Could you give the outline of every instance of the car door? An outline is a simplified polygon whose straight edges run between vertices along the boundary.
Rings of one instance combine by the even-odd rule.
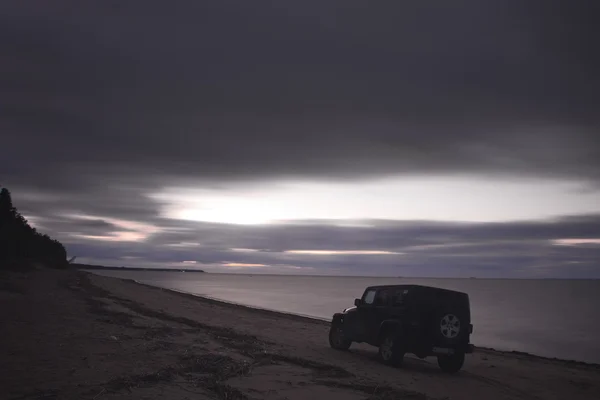
[[[390,317],[391,296],[392,294],[390,288],[379,288],[376,293],[371,311],[368,318],[368,329],[366,342],[376,345],[378,342],[381,324]]]
[[[367,341],[370,333],[370,325],[372,318],[372,314],[374,307],[375,298],[377,291],[376,289],[366,289],[356,310],[356,318],[353,325],[356,341],[361,342]]]

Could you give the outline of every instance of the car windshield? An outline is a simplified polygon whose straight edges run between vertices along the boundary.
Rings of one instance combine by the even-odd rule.
[[[374,290],[370,290],[365,293],[363,301],[366,304],[373,304],[375,297],[376,291]]]

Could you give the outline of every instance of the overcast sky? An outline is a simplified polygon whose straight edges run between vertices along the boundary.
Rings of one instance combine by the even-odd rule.
[[[595,31],[599,15],[595,1],[459,1],[446,2],[352,1],[160,1],[95,2],[10,0],[0,3],[0,184],[12,190],[15,204],[36,227],[60,239],[79,261],[108,265],[187,266],[211,271],[370,275],[600,278],[600,63]]]

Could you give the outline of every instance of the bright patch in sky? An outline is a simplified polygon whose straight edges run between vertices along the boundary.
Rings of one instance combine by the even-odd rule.
[[[165,246],[179,248],[184,248],[197,247],[201,244],[200,243],[194,242],[182,242],[178,243],[174,243],[168,244]]]
[[[224,263],[226,264],[222,264],[226,267],[237,267],[241,268],[250,267],[250,268],[255,267],[266,267],[266,265],[264,264],[243,263],[242,263]]]
[[[584,244],[595,244],[600,245],[600,238],[596,239],[592,238],[587,238],[589,239],[558,239],[553,241],[554,245],[559,245],[574,246]]]
[[[288,250],[284,253],[300,254],[317,255],[381,255],[404,254],[402,253],[387,251],[360,250],[359,250]]]
[[[229,250],[236,252],[257,252],[260,250],[255,249],[241,248],[232,248]]]
[[[128,232],[116,231],[111,233],[111,235],[92,235],[72,234],[71,236],[79,238],[94,240],[109,241],[113,242],[130,241],[136,242],[145,240],[147,237],[147,235],[135,232]]]
[[[472,177],[405,177],[369,181],[337,183],[307,182],[275,182],[225,187],[219,190],[184,187],[167,188],[151,197],[167,204],[163,215],[168,218],[219,223],[244,224],[265,224],[288,220],[351,220],[380,219],[484,222],[518,220],[529,220],[579,214],[600,212],[600,191],[592,191],[582,183],[550,180],[513,180],[487,179]]]

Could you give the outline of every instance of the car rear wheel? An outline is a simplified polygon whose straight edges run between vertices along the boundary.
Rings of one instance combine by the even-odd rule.
[[[402,364],[404,357],[404,352],[402,349],[402,345],[401,340],[398,334],[393,331],[389,331],[384,334],[379,346],[379,359],[384,363],[389,365],[398,366]]]
[[[464,363],[465,357],[465,353],[459,353],[451,355],[442,355],[438,356],[438,364],[442,371],[449,373],[455,373],[459,371],[462,367]]]
[[[329,342],[331,347],[337,350],[348,350],[350,347],[352,342],[345,337],[342,327],[336,324],[331,326],[329,334]]]

